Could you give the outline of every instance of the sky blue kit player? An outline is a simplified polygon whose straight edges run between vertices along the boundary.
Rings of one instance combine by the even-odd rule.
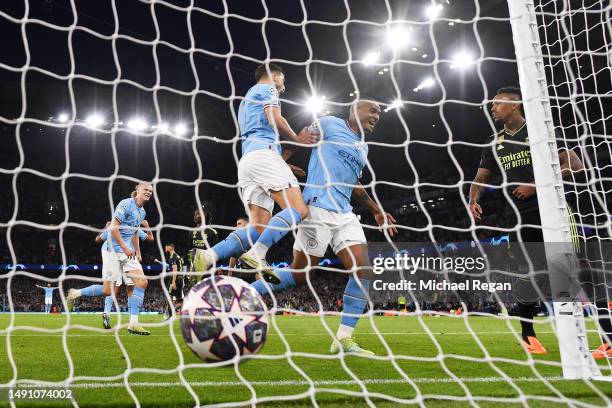
[[[196,271],[204,271],[214,265],[218,260],[240,255],[240,263],[242,267],[257,270],[264,278],[272,283],[279,283],[280,279],[266,261],[267,250],[308,216],[308,209],[302,197],[298,182],[291,168],[285,161],[289,156],[290,149],[281,150],[280,138],[299,144],[315,144],[318,140],[318,135],[313,135],[305,131],[296,134],[282,115],[279,97],[285,90],[285,80],[282,68],[276,64],[268,63],[258,67],[255,72],[256,84],[249,89],[239,107],[238,117],[242,146],[242,156],[238,164],[238,183],[241,198],[249,215],[250,226],[235,230],[224,240],[207,250],[196,249],[193,264]],[[272,216],[275,205],[280,207],[281,211]]]
[[[352,211],[351,198],[353,188],[357,184],[367,160],[368,150],[368,145],[361,140],[361,136],[355,133],[350,127],[346,120],[331,116],[326,116],[319,119],[322,136],[324,143],[313,148],[308,168],[308,178],[303,194],[306,204],[336,212],[345,213]]]
[[[278,92],[273,84],[257,84],[250,88],[241,103],[238,113],[238,120],[242,138],[242,154],[243,156],[252,151],[263,149],[273,149],[281,153],[281,146],[278,142],[277,136],[273,127],[269,122],[265,113],[265,109],[269,107],[281,107]]]
[[[330,353],[334,354],[341,351],[369,355],[375,354],[359,346],[352,336],[360,315],[364,312],[368,303],[367,291],[370,285],[370,268],[366,238],[359,220],[352,210],[351,199],[355,200],[372,213],[378,225],[386,228],[390,237],[396,233],[395,220],[372,200],[365,189],[358,181],[367,162],[368,148],[363,137],[371,134],[380,117],[380,106],[372,100],[362,99],[354,103],[347,120],[329,116],[319,118],[319,124],[322,142],[311,150],[306,186],[302,195],[309,208],[309,218],[300,224],[294,246],[294,256],[290,269],[277,270],[281,283],[270,285],[261,279],[251,285],[261,294],[281,291],[306,282],[305,271],[311,265],[317,265],[330,245],[346,271],[352,272],[344,291],[342,318],[335,339],[330,348]]]
[[[119,229],[121,237],[127,246],[132,250],[134,250],[132,239],[133,234],[140,229],[140,225],[147,215],[143,207],[138,207],[134,198],[128,198],[123,200],[118,204],[114,213],[114,217],[121,222]],[[119,244],[111,237],[106,240],[102,248],[107,251],[114,251],[119,253],[123,253],[123,250]]]
[[[110,316],[109,315],[113,307],[113,295],[107,295],[104,300],[104,309],[102,317],[103,326],[106,330],[111,328]],[[120,285],[125,282],[126,286],[127,296],[129,297],[132,295],[133,283],[128,277],[122,277],[116,283],[114,289],[116,297],[118,294]],[[142,241],[153,240],[153,236],[146,232],[140,227],[137,232],[139,240]],[[99,242],[102,241],[104,245],[110,235],[108,230],[104,230],[99,236]],[[111,223],[109,222],[107,226]]]
[[[47,284],[46,288],[45,286],[36,285],[36,287],[43,289],[45,293],[45,314],[49,314],[51,310],[52,306],[53,290],[60,288],[58,287],[51,287],[51,284]]]
[[[151,334],[139,324],[138,318],[148,282],[138,259],[140,255],[140,246],[136,234],[145,219],[146,213],[143,207],[150,199],[153,193],[153,186],[149,183],[139,183],[129,198],[124,199],[116,206],[110,226],[107,230],[109,235],[102,248],[102,256],[103,262],[102,275],[103,285],[97,284],[81,289],[70,289],[66,300],[68,312],[73,310],[75,300],[82,296],[90,297],[106,295],[110,295],[115,289],[116,282],[124,275],[130,276],[134,284],[132,295],[128,297],[128,305],[130,317],[128,328],[128,333],[142,335]]]

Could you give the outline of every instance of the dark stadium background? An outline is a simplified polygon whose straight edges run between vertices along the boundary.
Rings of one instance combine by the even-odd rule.
[[[80,121],[93,111],[103,114],[109,122],[113,117],[113,86],[81,78],[57,79],[33,68],[22,74],[6,68],[24,66],[26,58],[25,36],[31,65],[65,77],[70,71],[69,39],[74,53],[74,73],[112,82],[118,75],[111,41],[99,39],[83,30],[59,31],[34,22],[23,25],[11,21],[6,17],[23,18],[26,9],[21,1],[1,2],[0,35],[3,39],[0,60],[0,263],[13,263],[7,242],[11,239],[19,263],[99,263],[99,247],[93,243],[95,232],[78,227],[76,223],[100,229],[111,216],[113,205],[130,193],[135,180],[165,179],[155,185],[155,200],[146,205],[148,222],[162,234],[155,246],[145,245],[145,263],[161,257],[159,244],[173,241],[184,254],[187,232],[159,225],[163,211],[163,223],[191,226],[197,193],[213,214],[212,224],[231,226],[243,210],[235,186],[239,145],[231,142],[238,132],[230,111],[254,82],[253,70],[267,56],[260,23],[236,19],[235,15],[260,20],[267,12],[260,1],[230,2],[226,22],[232,38],[226,36],[223,19],[193,11],[190,15],[165,5],[134,0],[77,2],[77,24],[104,35],[121,34],[142,41],[152,41],[156,35],[152,12],[159,25],[160,39],[182,48],[191,48],[186,19],[190,16],[195,47],[224,55],[233,46],[233,55],[225,59],[200,52],[192,53],[196,72],[191,70],[190,55],[159,43],[155,48],[160,72],[159,85],[186,93],[199,89],[194,98],[163,89],[151,93],[122,81],[116,88],[117,120],[125,122],[136,113],[156,123],[154,96],[158,101],[162,119],[198,127],[197,141],[191,131],[182,139],[165,136],[141,136],[121,130],[113,138],[117,149],[116,168],[110,134],[75,125],[70,131],[47,122],[61,112],[74,112]],[[470,231],[456,232],[444,227],[467,228],[470,222],[460,195],[466,193],[480,158],[480,147],[494,131],[483,99],[491,99],[498,87],[519,84],[509,23],[495,19],[509,17],[505,0],[482,2],[478,11],[472,1],[451,1],[445,5],[443,18],[458,19],[451,27],[445,19],[429,24],[421,11],[430,1],[394,1],[350,0],[350,19],[369,23],[340,24],[349,17],[343,0],[304,1],[310,22],[305,28],[315,59],[327,61],[307,63],[308,51],[301,27],[284,24],[276,20],[264,23],[271,57],[282,65],[287,75],[287,91],[283,96],[283,113],[296,130],[311,123],[312,115],[303,109],[303,102],[310,94],[309,77],[317,92],[336,104],[327,106],[333,115],[343,116],[354,92],[346,66],[336,66],[347,61],[345,35],[354,59],[361,59],[368,50],[379,48],[387,61],[382,24],[392,16],[421,22],[413,25],[416,53],[408,46],[397,55],[403,61],[371,68],[355,61],[350,67],[360,92],[389,104],[401,91],[404,107],[384,113],[371,140],[369,160],[378,184],[370,190],[397,219],[401,227],[400,241],[429,241],[427,212],[434,226],[433,237],[441,242],[472,239]],[[151,88],[156,82],[153,47],[118,37],[115,42],[122,78]],[[67,27],[73,23],[71,2],[57,0],[29,1],[29,18]],[[297,24],[304,18],[299,0],[267,0],[268,16]],[[477,234],[487,236],[486,226],[498,221],[505,206],[499,191],[489,191],[484,206],[487,216]],[[435,54],[448,61],[462,47],[485,60],[465,70],[451,69],[449,62],[433,64]],[[195,6],[223,15],[222,1],[198,0]],[[441,83],[415,93],[412,89],[436,71]],[[271,255],[275,259],[289,259],[291,241],[286,241]],[[291,162],[306,169],[309,151],[300,151]],[[601,111],[592,108],[595,126],[603,126]],[[370,240],[384,240],[383,235],[372,228],[367,231]],[[107,178],[116,171],[110,201]],[[575,139],[575,128],[565,127],[566,137]],[[183,8],[191,2],[175,0],[168,2]],[[67,254],[65,262],[57,245],[62,241]],[[366,223],[373,223],[368,214],[357,208]],[[8,224],[18,203],[16,224]],[[199,159],[204,180],[197,180]],[[12,124],[24,110],[25,121]],[[69,88],[74,92],[75,105],[71,107]],[[228,103],[233,83],[236,98]],[[415,195],[415,181],[419,181],[419,200]],[[370,182],[374,175],[369,171],[363,181]],[[116,6],[117,25],[114,21],[112,3]],[[105,178],[97,180],[66,173]],[[480,19],[475,25],[470,21],[479,13]],[[181,185],[170,182],[176,180],[192,185]],[[333,22],[333,27],[315,21]],[[25,221],[46,226],[24,225]],[[397,115],[405,121],[407,133]],[[387,66],[391,71],[377,73]]]

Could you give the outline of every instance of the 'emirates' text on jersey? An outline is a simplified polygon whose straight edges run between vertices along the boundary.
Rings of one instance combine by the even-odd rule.
[[[131,250],[134,250],[132,242],[132,236],[138,231],[143,220],[145,219],[146,215],[144,208],[137,206],[134,198],[128,198],[119,202],[114,213],[114,218],[120,221],[119,231],[122,239]],[[110,244],[115,252],[122,252],[121,246],[110,237],[110,239],[106,240],[103,246],[103,250],[111,251]]]
[[[269,123],[264,108],[272,106],[280,109],[280,103],[277,89],[271,84],[257,84],[250,88],[239,106],[238,116],[238,120],[242,142],[242,156],[252,151],[271,148],[280,152],[282,147],[278,142],[278,138],[273,126]]]
[[[303,196],[307,204],[338,213],[346,213],[352,211],[352,207],[350,203],[353,189],[357,184],[367,160],[368,146],[350,127],[346,120],[331,116],[326,116],[319,119],[322,144],[312,149],[308,169],[308,176]]]
[[[495,137],[495,143],[491,140],[492,145],[483,147],[481,159],[479,167],[488,169],[494,172],[500,169],[505,172],[508,184],[507,189],[507,193],[515,202],[519,210],[523,211],[537,206],[537,197],[535,194],[524,201],[512,196],[512,191],[517,188],[520,184],[528,184],[534,182],[534,176],[530,150],[526,122],[522,127],[513,134],[506,133],[505,129],[500,131]]]

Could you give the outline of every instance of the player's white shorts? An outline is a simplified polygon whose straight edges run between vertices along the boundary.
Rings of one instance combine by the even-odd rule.
[[[123,274],[123,276],[116,281],[115,284],[118,287],[122,286],[123,283],[128,286],[134,286],[134,283],[131,277],[130,277],[125,274]]]
[[[269,149],[261,149],[259,150],[251,151],[241,158],[238,164],[238,182],[241,198],[248,213],[248,205],[253,204],[268,210],[271,214],[274,208],[274,202],[270,195],[270,191],[279,191],[293,187],[299,187],[298,181],[287,164],[282,158],[278,151]]]
[[[103,249],[102,254],[103,265],[102,266],[102,279],[105,281],[111,281],[116,283],[116,286],[120,286],[123,279],[127,285],[133,284],[133,280],[126,275],[127,272],[135,270],[142,270],[142,267],[137,259],[130,259],[122,252],[107,251]]]
[[[352,212],[344,213],[337,213],[313,206],[308,206],[309,210],[309,216],[298,225],[298,232],[293,248],[312,256],[323,257],[327,248],[330,244],[335,254],[350,246],[367,242],[365,236],[363,229],[356,215]]]

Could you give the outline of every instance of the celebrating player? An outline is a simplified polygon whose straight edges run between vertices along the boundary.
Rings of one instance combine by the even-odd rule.
[[[165,251],[168,255],[167,258],[167,272],[172,272],[171,279],[168,287],[168,291],[172,300],[175,311],[178,311],[182,305],[184,281],[185,276],[182,274],[183,270],[183,260],[175,250],[175,246],[172,242],[165,245]],[[168,319],[172,316],[172,312],[169,304],[166,311],[166,319]]]
[[[240,258],[243,264],[251,268],[260,270],[264,278],[273,283],[279,283],[280,279],[268,265],[265,259],[268,249],[284,236],[308,214],[298,183],[291,169],[283,159],[277,134],[297,143],[306,144],[315,144],[319,137],[304,130],[297,135],[282,115],[279,96],[285,89],[285,78],[281,67],[275,64],[259,65],[255,72],[257,84],[250,88],[239,107],[238,118],[242,141],[242,157],[238,165],[238,181],[242,199],[249,212],[251,226],[231,233],[225,240],[209,250],[197,252],[195,262],[198,270],[205,270],[218,260],[237,255],[248,249]],[[283,209],[272,218],[272,212],[275,202]]]
[[[507,87],[499,89],[493,100],[491,111],[494,120],[505,127],[495,135],[495,143],[483,148],[481,161],[476,175],[470,188],[470,212],[476,221],[480,221],[484,211],[479,203],[481,192],[493,173],[500,168],[505,174],[508,185],[507,190],[518,210],[520,217],[520,224],[517,231],[511,233],[511,242],[543,242],[543,238],[535,184],[526,124],[521,108],[521,92],[519,88]],[[517,290],[518,314],[521,318],[522,339],[526,350],[532,354],[547,354],[546,350],[537,338],[533,325],[537,295],[529,279],[518,281],[523,290]],[[583,164],[572,150],[560,150],[559,157],[563,178],[569,178],[571,173],[583,170]],[[546,270],[546,261],[542,255],[534,254],[530,257],[535,270]]]
[[[363,139],[371,134],[380,118],[380,106],[372,100],[362,98],[353,104],[347,120],[329,116],[319,119],[322,143],[312,150],[309,163],[307,184],[302,194],[309,207],[309,218],[299,225],[293,253],[292,270],[306,269],[309,265],[317,265],[330,244],[346,270],[354,271],[345,288],[343,299],[343,313],[340,326],[330,350],[334,354],[340,351],[371,355],[375,354],[358,346],[352,336],[360,314],[364,312],[368,302],[367,294],[371,278],[371,270],[368,255],[367,242],[361,225],[357,217],[352,211],[351,197],[371,211],[378,225],[386,227],[391,237],[397,233],[394,218],[380,208],[370,197],[358,180],[367,161],[368,147]],[[272,291],[280,291],[307,281],[304,273],[279,270],[280,284],[272,285]],[[266,283],[260,279],[252,284],[261,295],[267,293]]]
[[[104,302],[104,310],[102,315],[103,325],[105,329],[111,329],[110,316],[113,306],[113,295],[106,295]],[[115,298],[118,294],[120,288],[124,282],[128,298],[132,295],[134,284],[131,278],[125,275],[117,280],[114,288]],[[149,227],[148,221],[144,220],[137,232],[139,239],[144,242],[153,242],[154,238],[153,234]],[[108,221],[106,224],[103,231],[95,237],[95,242],[99,244],[105,242],[108,238],[108,228],[112,222]],[[139,262],[143,260],[138,257]]]
[[[247,93],[239,108],[238,118],[242,139],[242,157],[238,166],[238,176],[242,199],[249,212],[251,226],[233,232],[223,241],[209,250],[196,252],[195,262],[197,270],[205,270],[218,260],[238,255],[247,250],[241,257],[241,261],[248,267],[260,269],[264,277],[274,283],[281,282],[265,260],[268,249],[303,219],[307,216],[308,211],[301,194],[298,183],[291,169],[283,159],[277,133],[291,141],[303,144],[317,143],[317,136],[303,131],[297,136],[281,114],[279,96],[285,90],[283,70],[276,64],[260,65],[255,72],[256,83]],[[276,202],[282,210],[272,218],[272,212]]]
[[[45,314],[49,314],[51,310],[52,306],[52,302],[53,292],[54,290],[60,288],[58,287],[51,287],[51,283],[48,283],[46,287],[38,285],[35,286],[42,289],[45,291]]]
[[[146,215],[143,205],[151,198],[153,191],[152,185],[147,183],[139,183],[130,198],[124,199],[117,205],[109,229],[111,237],[105,241],[102,249],[103,265],[102,271],[103,285],[93,285],[79,290],[71,289],[66,299],[69,312],[74,309],[74,301],[81,296],[93,296],[110,295],[112,286],[124,275],[130,277],[134,283],[133,293],[128,299],[128,305],[130,317],[127,331],[132,334],[147,335],[151,333],[140,326],[138,318],[144,298],[144,293],[147,286],[147,281],[139,261],[140,255],[139,239],[136,233]]]

